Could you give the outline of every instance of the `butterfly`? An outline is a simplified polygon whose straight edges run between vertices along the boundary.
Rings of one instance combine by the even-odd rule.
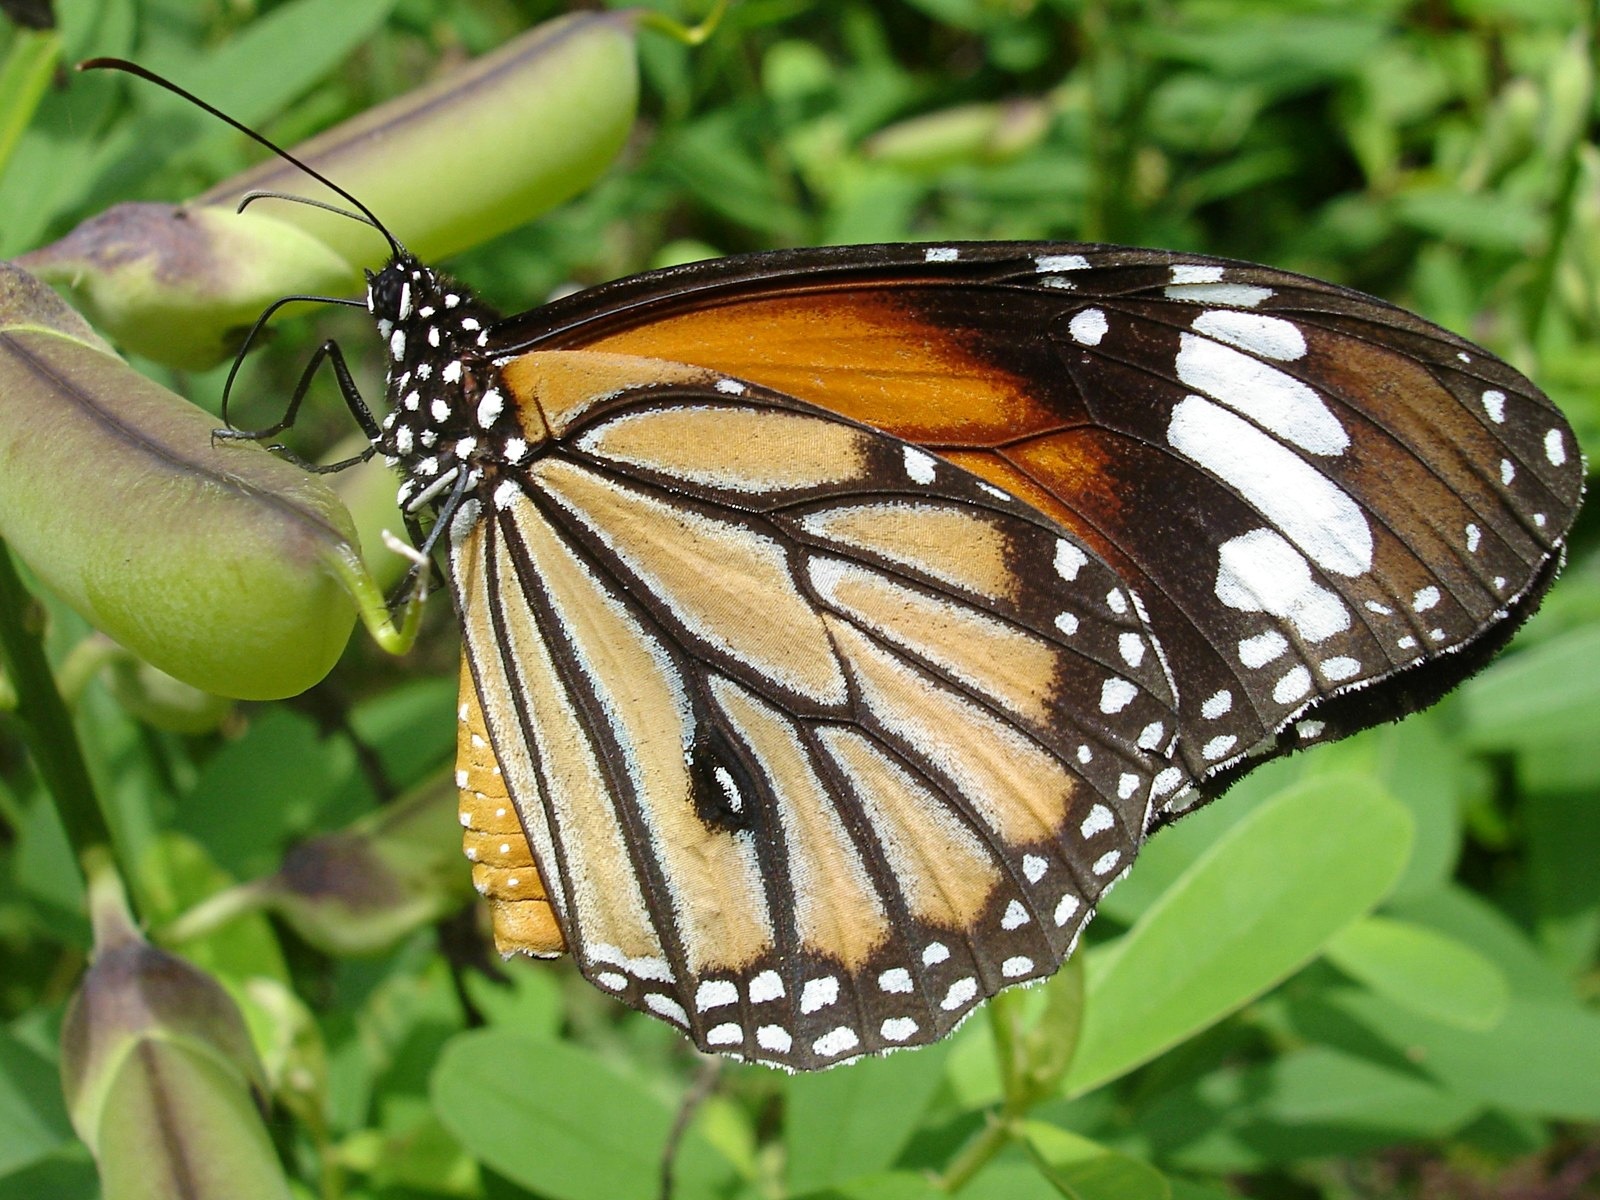
[[[943,1038],[988,995],[1054,973],[1147,836],[1268,758],[1425,707],[1482,664],[1530,613],[1554,577],[1580,499],[1583,465],[1570,426],[1532,382],[1469,342],[1375,298],[1273,268],[1169,251],[1058,243],[949,243],[790,250],[696,263],[613,282],[508,318],[407,252],[355,198],[335,187],[391,244],[364,297],[385,347],[387,414],[379,421],[347,390],[373,445],[401,474],[400,505],[442,547],[464,638],[457,776],[465,847],[504,953],[571,954],[585,977],[629,1006],[677,1026],[702,1049],[798,1070]]]

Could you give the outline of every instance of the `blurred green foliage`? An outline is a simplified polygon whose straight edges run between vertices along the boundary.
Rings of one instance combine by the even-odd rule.
[[[1082,960],[1044,988],[1006,998],[944,1045],[802,1078],[731,1065],[689,1124],[675,1167],[680,1197],[924,1197],[961,1182],[966,1197],[1495,1196],[1532,1179],[1553,1198],[1600,1186],[1561,1167],[1600,1146],[1600,566],[1593,519],[1580,523],[1565,576],[1508,655],[1433,711],[1258,771],[1217,804],[1156,837],[1093,927]],[[642,37],[645,112],[625,162],[564,210],[458,258],[450,266],[510,311],[555,291],[686,258],[784,245],[928,238],[1106,239],[1244,257],[1358,286],[1462,331],[1529,372],[1565,408],[1585,445],[1600,445],[1600,156],[1596,149],[1595,5],[1574,0],[895,0],[836,4],[743,0],[704,47]],[[490,963],[471,915],[440,921],[367,958],[338,957],[250,909],[173,946],[219,978],[241,1003],[273,1085],[272,1135],[303,1197],[340,1198],[651,1196],[662,1145],[700,1064],[670,1028],[622,1012],[562,964]],[[201,115],[57,78],[39,65],[97,54],[132,55],[290,143],[565,9],[534,1],[62,0],[60,41],[0,26],[0,255],[36,247],[118,199],[184,199],[248,162],[254,151]],[[236,709],[209,735],[159,729],[97,681],[71,689],[79,738],[154,935],[234,881],[290,874],[292,844],[347,828],[394,793],[435,784],[452,756],[456,633],[440,604],[420,651],[399,665],[354,644],[330,681],[301,702]],[[0,1200],[96,1196],[94,1167],[69,1130],[55,1073],[56,1031],[88,945],[81,880],[67,839],[15,728],[0,711]],[[332,312],[286,324],[246,374],[241,425],[270,423],[316,342],[335,334],[377,380],[377,343],[360,318]],[[80,621],[48,598],[48,646],[63,677],[93,644]],[[343,433],[344,408],[329,390],[298,432],[308,453]],[[205,404],[221,393],[215,373],[164,380]],[[419,187],[472,186],[417,166]],[[1050,1055],[1077,1038],[1071,1066]]]

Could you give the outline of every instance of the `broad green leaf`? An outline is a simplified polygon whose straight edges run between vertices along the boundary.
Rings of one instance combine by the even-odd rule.
[[[1600,726],[1600,627],[1580,627],[1505,658],[1463,686],[1460,695],[1468,739],[1478,748],[1501,750],[1530,749],[1557,742],[1587,741]]]
[[[788,1182],[791,1193],[805,1193],[890,1167],[910,1137],[941,1080],[949,1046],[943,1043],[917,1051],[867,1059],[825,1072],[796,1075],[787,1080],[785,1137],[788,1153]]]
[[[864,1176],[796,1199],[801,1200],[943,1200],[948,1195],[934,1186],[926,1174],[907,1171],[895,1171]]]
[[[958,1193],[962,1200],[1058,1200],[1062,1194],[1034,1165],[1007,1161],[988,1166]]]
[[[432,1077],[431,1097],[442,1122],[473,1156],[510,1179],[553,1200],[653,1200],[659,1193],[662,1155],[676,1112],[659,1095],[583,1050],[564,1044],[509,1036],[499,1029],[462,1034],[447,1043]],[[730,1185],[733,1169],[690,1128],[676,1160],[676,1196],[682,1200],[723,1194]]]
[[[1600,1016],[1572,1002],[1542,1001],[1513,997],[1503,1020],[1489,1032],[1466,1031],[1428,1020],[1381,997],[1351,991],[1334,996],[1332,1004],[1346,1016],[1361,1023],[1421,1071],[1459,1093],[1503,1109],[1549,1119],[1600,1122]]]
[[[1041,1171],[1063,1196],[1075,1200],[1170,1200],[1171,1190],[1161,1173],[1147,1163],[1112,1150],[1064,1129],[1039,1121],[1028,1121],[1024,1126],[1026,1142]]]
[[[1401,1141],[1441,1137],[1461,1127],[1483,1107],[1479,1101],[1457,1095],[1406,1068],[1387,1066],[1341,1051],[1315,1046],[1285,1054],[1263,1065],[1249,1068],[1224,1067],[1172,1090],[1139,1110],[1135,1122],[1136,1146],[1165,1164],[1208,1173],[1253,1172],[1310,1158],[1357,1155]]]
[[[1486,958],[1462,942],[1421,925],[1375,916],[1357,921],[1335,935],[1324,951],[1331,962],[1381,995],[1423,1016],[1465,1029],[1490,1030],[1505,1014],[1510,992],[1504,973]]]
[[[1547,789],[1535,785],[1524,773],[1527,788],[1519,810],[1526,835],[1530,900],[1533,905],[1532,921],[1539,942],[1549,958],[1575,976],[1590,968],[1600,941],[1600,872],[1595,869],[1596,850],[1600,847],[1600,808],[1594,787]],[[1592,758],[1599,758],[1590,746],[1583,749]]]
[[[1241,821],[1191,867],[1124,937],[1091,957],[1088,1000],[1078,1054],[1065,1084],[1068,1094],[1079,1094],[1125,1072],[1239,1008],[1305,964],[1335,933],[1380,902],[1404,869],[1413,833],[1407,811],[1369,780],[1323,777],[1286,790]]]
[[[1452,886],[1387,906],[1390,915],[1436,929],[1469,946],[1495,964],[1502,972],[1513,995],[1529,999],[1562,1002],[1571,996],[1571,984],[1545,959],[1520,926],[1482,897],[1462,887]]]

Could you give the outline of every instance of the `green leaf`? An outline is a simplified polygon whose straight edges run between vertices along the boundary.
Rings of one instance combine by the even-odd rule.
[[[1114,1151],[1069,1131],[1038,1121],[1030,1121],[1023,1124],[1026,1143],[1042,1173],[1062,1195],[1073,1200],[1170,1200],[1171,1190],[1163,1175],[1147,1163]]]
[[[925,1174],[907,1171],[878,1173],[857,1178],[819,1192],[809,1194],[799,1200],[943,1200],[948,1194],[933,1186]]]
[[[483,1030],[456,1036],[445,1046],[432,1077],[431,1097],[442,1122],[471,1154],[496,1171],[552,1200],[653,1200],[659,1193],[663,1152],[676,1112],[653,1091],[587,1052],[568,1045],[509,1036],[499,1030]],[[675,1165],[676,1197],[683,1200],[726,1193],[733,1177],[733,1169],[690,1128],[681,1146]]]
[[[918,1124],[943,1075],[948,1042],[916,1051],[866,1059],[828,1071],[794,1076],[787,1080],[785,1137],[788,1153],[788,1185],[793,1193],[803,1193],[891,1167]]]
[[[1003,1161],[986,1168],[959,1192],[960,1200],[1059,1200],[1061,1193],[1035,1166]]]
[[[1552,743],[1589,740],[1600,726],[1600,629],[1591,625],[1573,630],[1503,659],[1462,687],[1460,695],[1466,735],[1476,748],[1499,750],[1530,750]]]
[[[1499,1022],[1505,1014],[1510,992],[1504,973],[1486,958],[1458,940],[1417,924],[1380,917],[1368,917],[1345,928],[1329,942],[1324,953],[1335,966],[1389,999],[1421,1015],[1464,1029],[1487,1030]]]
[[[1417,1068],[1459,1093],[1500,1108],[1543,1118],[1591,1122],[1600,1120],[1600,1016],[1570,1001],[1540,1001],[1513,997],[1503,1020],[1489,1032],[1466,1031],[1430,1021],[1381,997],[1350,991],[1335,996],[1332,1007],[1365,1026]]]
[[[1224,1067],[1173,1089],[1138,1111],[1135,1127],[1140,1148],[1166,1164],[1207,1173],[1252,1172],[1311,1158],[1358,1155],[1401,1141],[1442,1137],[1466,1124],[1482,1107],[1481,1102],[1452,1093],[1409,1069],[1383,1065],[1341,1050],[1315,1046],[1286,1054],[1259,1067]]]
[[[1322,778],[1285,790],[1234,827],[1185,873],[1123,938],[1091,956],[1088,1001],[1078,1055],[1065,1083],[1068,1094],[1079,1094],[1119,1075],[1232,1012],[1304,965],[1336,932],[1381,901],[1405,867],[1413,832],[1407,811],[1373,783],[1359,779]]]
[[[4,1175],[45,1158],[73,1139],[62,1097],[58,1067],[0,1028],[0,1175]]]

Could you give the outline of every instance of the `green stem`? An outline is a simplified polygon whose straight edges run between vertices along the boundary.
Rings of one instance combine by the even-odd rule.
[[[4,541],[0,541],[0,654],[18,695],[15,712],[38,770],[55,801],[59,816],[79,859],[94,846],[112,846],[111,834],[84,760],[73,723],[57,688],[38,630],[29,627],[28,614],[36,611],[34,600],[21,581]]]
[[[1011,1141],[1014,1132],[1011,1119],[997,1114],[989,1114],[984,1128],[977,1136],[967,1143],[941,1174],[935,1177],[933,1183],[938,1190],[953,1194],[959,1191]]]

